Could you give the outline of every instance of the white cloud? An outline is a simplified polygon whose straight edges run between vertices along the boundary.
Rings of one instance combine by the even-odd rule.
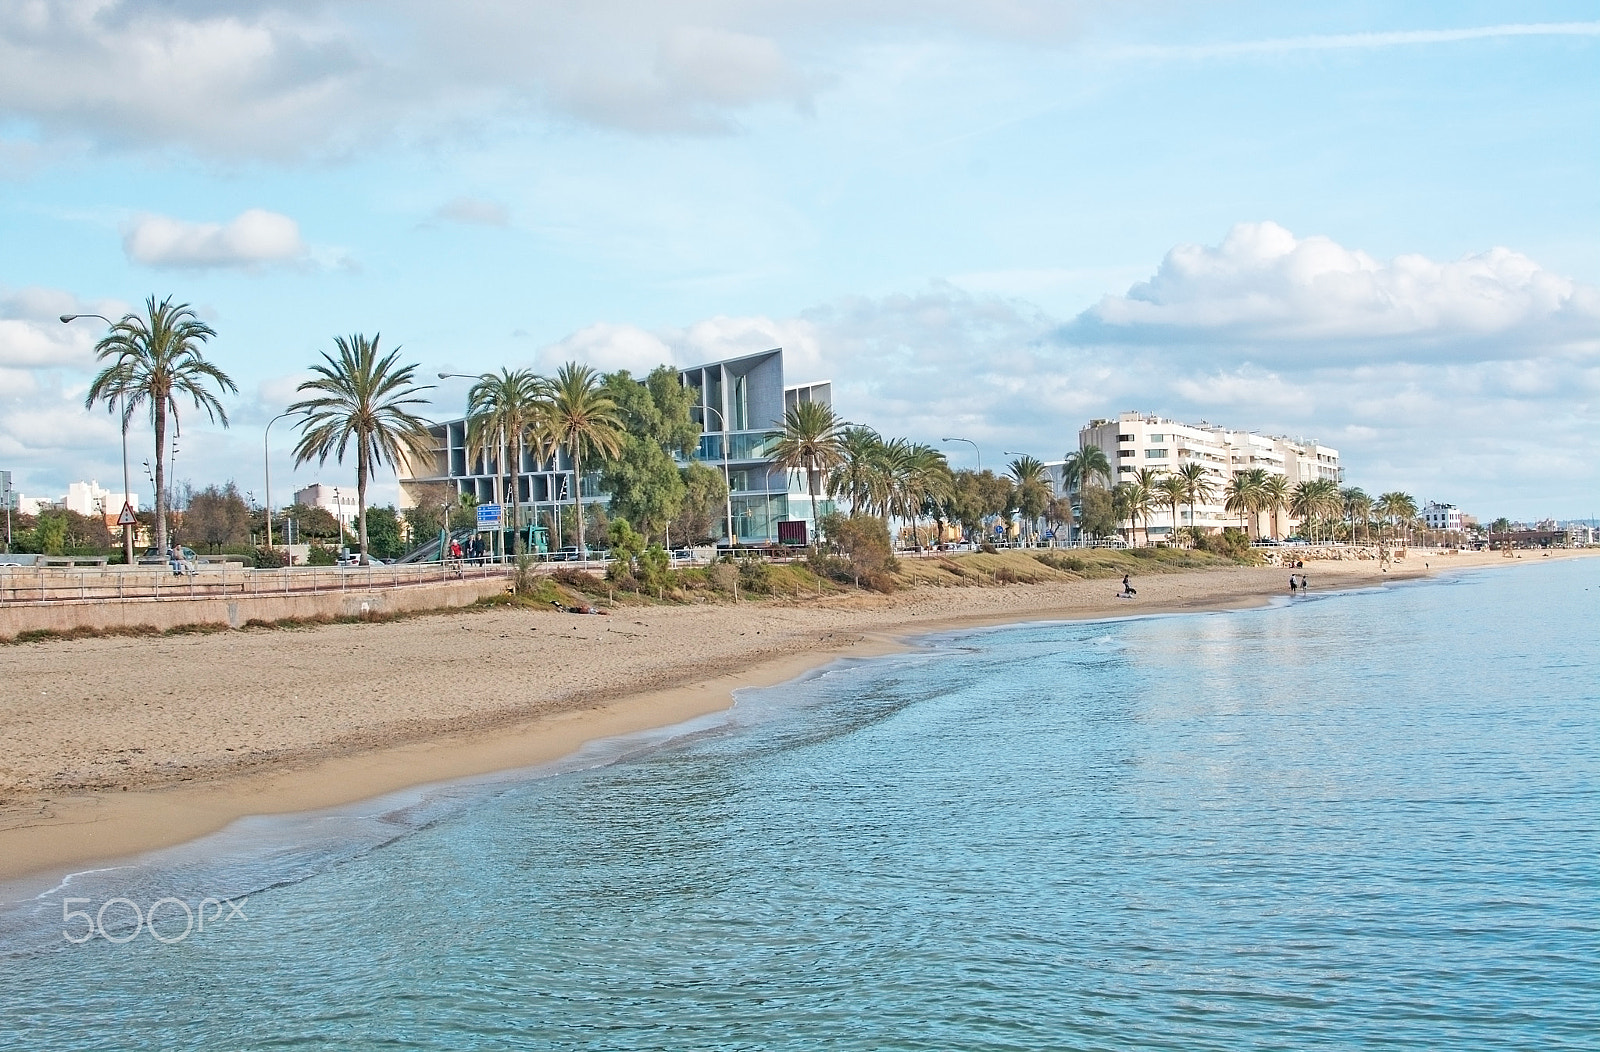
[[[1501,247],[1446,263],[1406,254],[1385,263],[1320,236],[1300,238],[1273,222],[1236,224],[1219,246],[1179,245],[1169,251],[1154,276],[1119,296],[1107,296],[1067,328],[1067,338],[1084,342],[1145,342],[1164,345],[1233,343],[1249,345],[1267,358],[1304,356],[1307,345],[1336,346],[1359,358],[1488,358],[1500,356],[1508,339],[1527,347],[1594,352],[1600,325],[1600,290],[1551,273],[1520,253]]]
[[[489,0],[468,5],[403,0],[379,6],[336,0],[288,0],[245,7],[171,0],[0,0],[0,115],[36,125],[50,139],[83,137],[124,147],[178,145],[212,156],[278,158],[352,149],[373,137],[434,131],[499,113],[551,112],[644,134],[728,132],[742,109],[773,104],[805,110],[830,75],[830,52],[885,31],[903,38],[955,32],[1036,42],[1062,38],[1075,29],[1081,3],[1039,0],[974,5],[963,0],[772,0],[756,5],[733,0],[588,0]]]
[[[597,323],[579,330],[561,341],[541,349],[536,358],[536,366],[541,372],[550,373],[567,361],[578,361],[603,371],[627,369],[636,374],[643,374],[661,363],[688,364],[675,361],[671,347],[658,336],[636,326],[605,323]]]
[[[93,363],[92,347],[105,332],[105,325],[92,317],[69,325],[59,321],[62,315],[95,313],[118,319],[124,311],[125,306],[114,301],[86,301],[60,290],[31,287],[7,292],[0,289],[0,368],[23,369],[89,369]]]
[[[1361,50],[1394,47],[1458,43],[1482,40],[1546,36],[1587,37],[1600,36],[1600,22],[1515,23],[1453,29],[1397,31],[1312,35],[1298,37],[1192,45],[1132,47],[1112,53],[1120,57],[1137,57],[1206,59],[1254,55],[1273,55],[1303,51]]]
[[[130,260],[149,266],[187,268],[230,267],[255,267],[268,263],[291,261],[305,257],[309,249],[301,239],[297,222],[287,216],[260,209],[248,209],[227,223],[192,222],[159,215],[143,216],[124,234],[124,251]]]

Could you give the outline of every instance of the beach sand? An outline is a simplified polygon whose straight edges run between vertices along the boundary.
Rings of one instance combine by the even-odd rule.
[[[462,611],[391,622],[149,638],[105,638],[0,646],[0,879],[49,872],[192,840],[245,815],[303,811],[366,799],[397,789],[541,763],[568,754],[589,741],[677,723],[730,706],[736,687],[777,684],[837,658],[887,653],[912,635],[958,626],[1035,620],[1078,619],[1258,605],[1288,592],[1286,568],[1224,568],[1136,577],[1137,599],[1118,600],[1116,579],[962,588],[923,588],[887,596],[866,593],[724,605],[623,607],[611,616],[581,616],[514,608]],[[1415,554],[1384,574],[1375,563],[1317,562],[1305,568],[1315,591],[1366,586],[1443,569],[1518,563],[1497,556]]]

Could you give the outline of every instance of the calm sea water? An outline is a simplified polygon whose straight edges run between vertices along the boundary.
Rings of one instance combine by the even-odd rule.
[[[840,667],[771,691],[748,692],[731,715],[669,740],[640,740],[586,756],[599,766],[419,795],[360,810],[269,828],[256,826],[150,865],[85,875],[11,910],[0,929],[0,1043],[7,1048],[393,1048],[512,1049],[1600,1049],[1600,560],[1548,563],[1339,596],[1314,593],[1268,610],[1087,623],[1043,624],[930,639],[925,652]],[[126,944],[62,938],[62,899],[250,894],[242,915],[160,943],[138,930]],[[118,903],[105,915],[106,935],[128,937],[134,916]],[[158,927],[168,939],[184,917],[169,903]]]

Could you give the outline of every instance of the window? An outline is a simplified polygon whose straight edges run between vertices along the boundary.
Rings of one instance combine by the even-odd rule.
[[[1152,433],[1149,437],[1149,441],[1153,443],[1160,443],[1164,441],[1165,436],[1161,433]]]
[[[1147,459],[1164,459],[1168,457],[1168,449],[1164,448],[1153,448],[1146,449],[1144,454]]]
[[[1118,442],[1132,442],[1135,440],[1135,436],[1130,434],[1120,434],[1116,437]]]
[[[1119,450],[1118,455],[1119,459],[1127,459],[1135,456],[1135,452],[1132,450]]]

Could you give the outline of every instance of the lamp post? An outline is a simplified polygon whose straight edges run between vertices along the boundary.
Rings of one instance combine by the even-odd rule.
[[[720,422],[721,434],[720,446],[721,446],[725,480],[726,498],[726,520],[729,548],[737,547],[737,539],[734,532],[731,505],[731,478],[728,461],[728,448],[730,436],[726,426],[725,418],[720,410],[709,405],[703,405],[701,411],[716,413]]]
[[[131,494],[127,450],[128,410],[126,392],[122,392],[121,428],[122,460],[124,483],[124,497],[125,507],[131,504]],[[133,567],[133,526],[129,524],[122,524],[125,566]],[[94,318],[104,321],[113,328],[117,323],[99,314],[69,314],[60,316],[61,323],[68,324],[81,318]]]
[[[273,511],[273,507],[270,496],[270,458],[268,447],[271,425],[277,421],[293,414],[287,411],[277,415],[268,422],[264,431],[263,446],[265,486],[266,518],[266,549],[273,549],[271,520]]]
[[[940,440],[944,443],[961,442],[974,446],[977,463],[977,470],[981,472],[981,451],[975,441],[966,438],[954,437],[947,437]]]

